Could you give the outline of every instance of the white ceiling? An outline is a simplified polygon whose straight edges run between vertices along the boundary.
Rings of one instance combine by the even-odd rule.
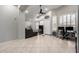
[[[26,13],[26,20],[32,19],[35,15],[39,13],[40,9],[40,6],[38,5],[32,5],[26,6],[28,5],[24,5],[19,8],[23,11],[26,11],[27,9],[28,13]],[[60,5],[42,5],[43,12],[46,7],[49,11],[50,10],[56,9],[62,6]]]

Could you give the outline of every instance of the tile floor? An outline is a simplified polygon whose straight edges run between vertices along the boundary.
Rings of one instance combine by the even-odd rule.
[[[22,53],[20,52],[25,53],[74,53],[75,51],[75,42],[64,40],[62,40],[53,36],[43,35],[45,36],[39,35],[37,36],[26,39],[21,39],[13,40],[5,42],[0,43],[0,53],[3,53],[1,52],[6,53]]]

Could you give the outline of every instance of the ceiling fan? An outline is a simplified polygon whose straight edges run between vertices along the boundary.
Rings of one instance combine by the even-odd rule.
[[[46,14],[47,13],[43,12],[42,5],[40,5],[40,9],[39,14],[37,17],[38,18],[42,17],[41,16]]]
[[[42,14],[46,14],[47,13],[43,12],[42,5],[40,5],[40,12],[38,13]]]

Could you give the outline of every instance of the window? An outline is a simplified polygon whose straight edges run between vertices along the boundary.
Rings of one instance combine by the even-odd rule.
[[[52,30],[55,31],[57,30],[57,16],[53,16],[52,21]]]
[[[66,15],[64,15],[63,18],[63,25],[66,26]]]
[[[61,15],[59,21],[59,26],[62,26],[63,24],[63,20]]]
[[[75,22],[76,18],[75,20],[75,14],[72,14],[71,17],[71,25],[74,26],[75,26]]]
[[[70,14],[68,14],[67,17],[67,26],[68,26],[72,25],[70,23]]]
[[[40,25],[43,25],[44,23],[44,21],[40,21]]]

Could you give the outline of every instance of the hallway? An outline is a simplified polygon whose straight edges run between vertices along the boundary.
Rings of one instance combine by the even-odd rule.
[[[14,40],[9,41],[5,42],[1,42],[0,45],[0,52],[2,52],[7,53],[5,52],[14,53],[22,53],[20,52],[25,53],[54,53],[52,52],[57,53],[74,53],[75,51],[75,42],[70,41],[62,40],[53,36],[43,35],[45,36],[41,35],[36,36],[31,38],[26,39]],[[37,40],[37,38],[38,38],[38,39]]]

